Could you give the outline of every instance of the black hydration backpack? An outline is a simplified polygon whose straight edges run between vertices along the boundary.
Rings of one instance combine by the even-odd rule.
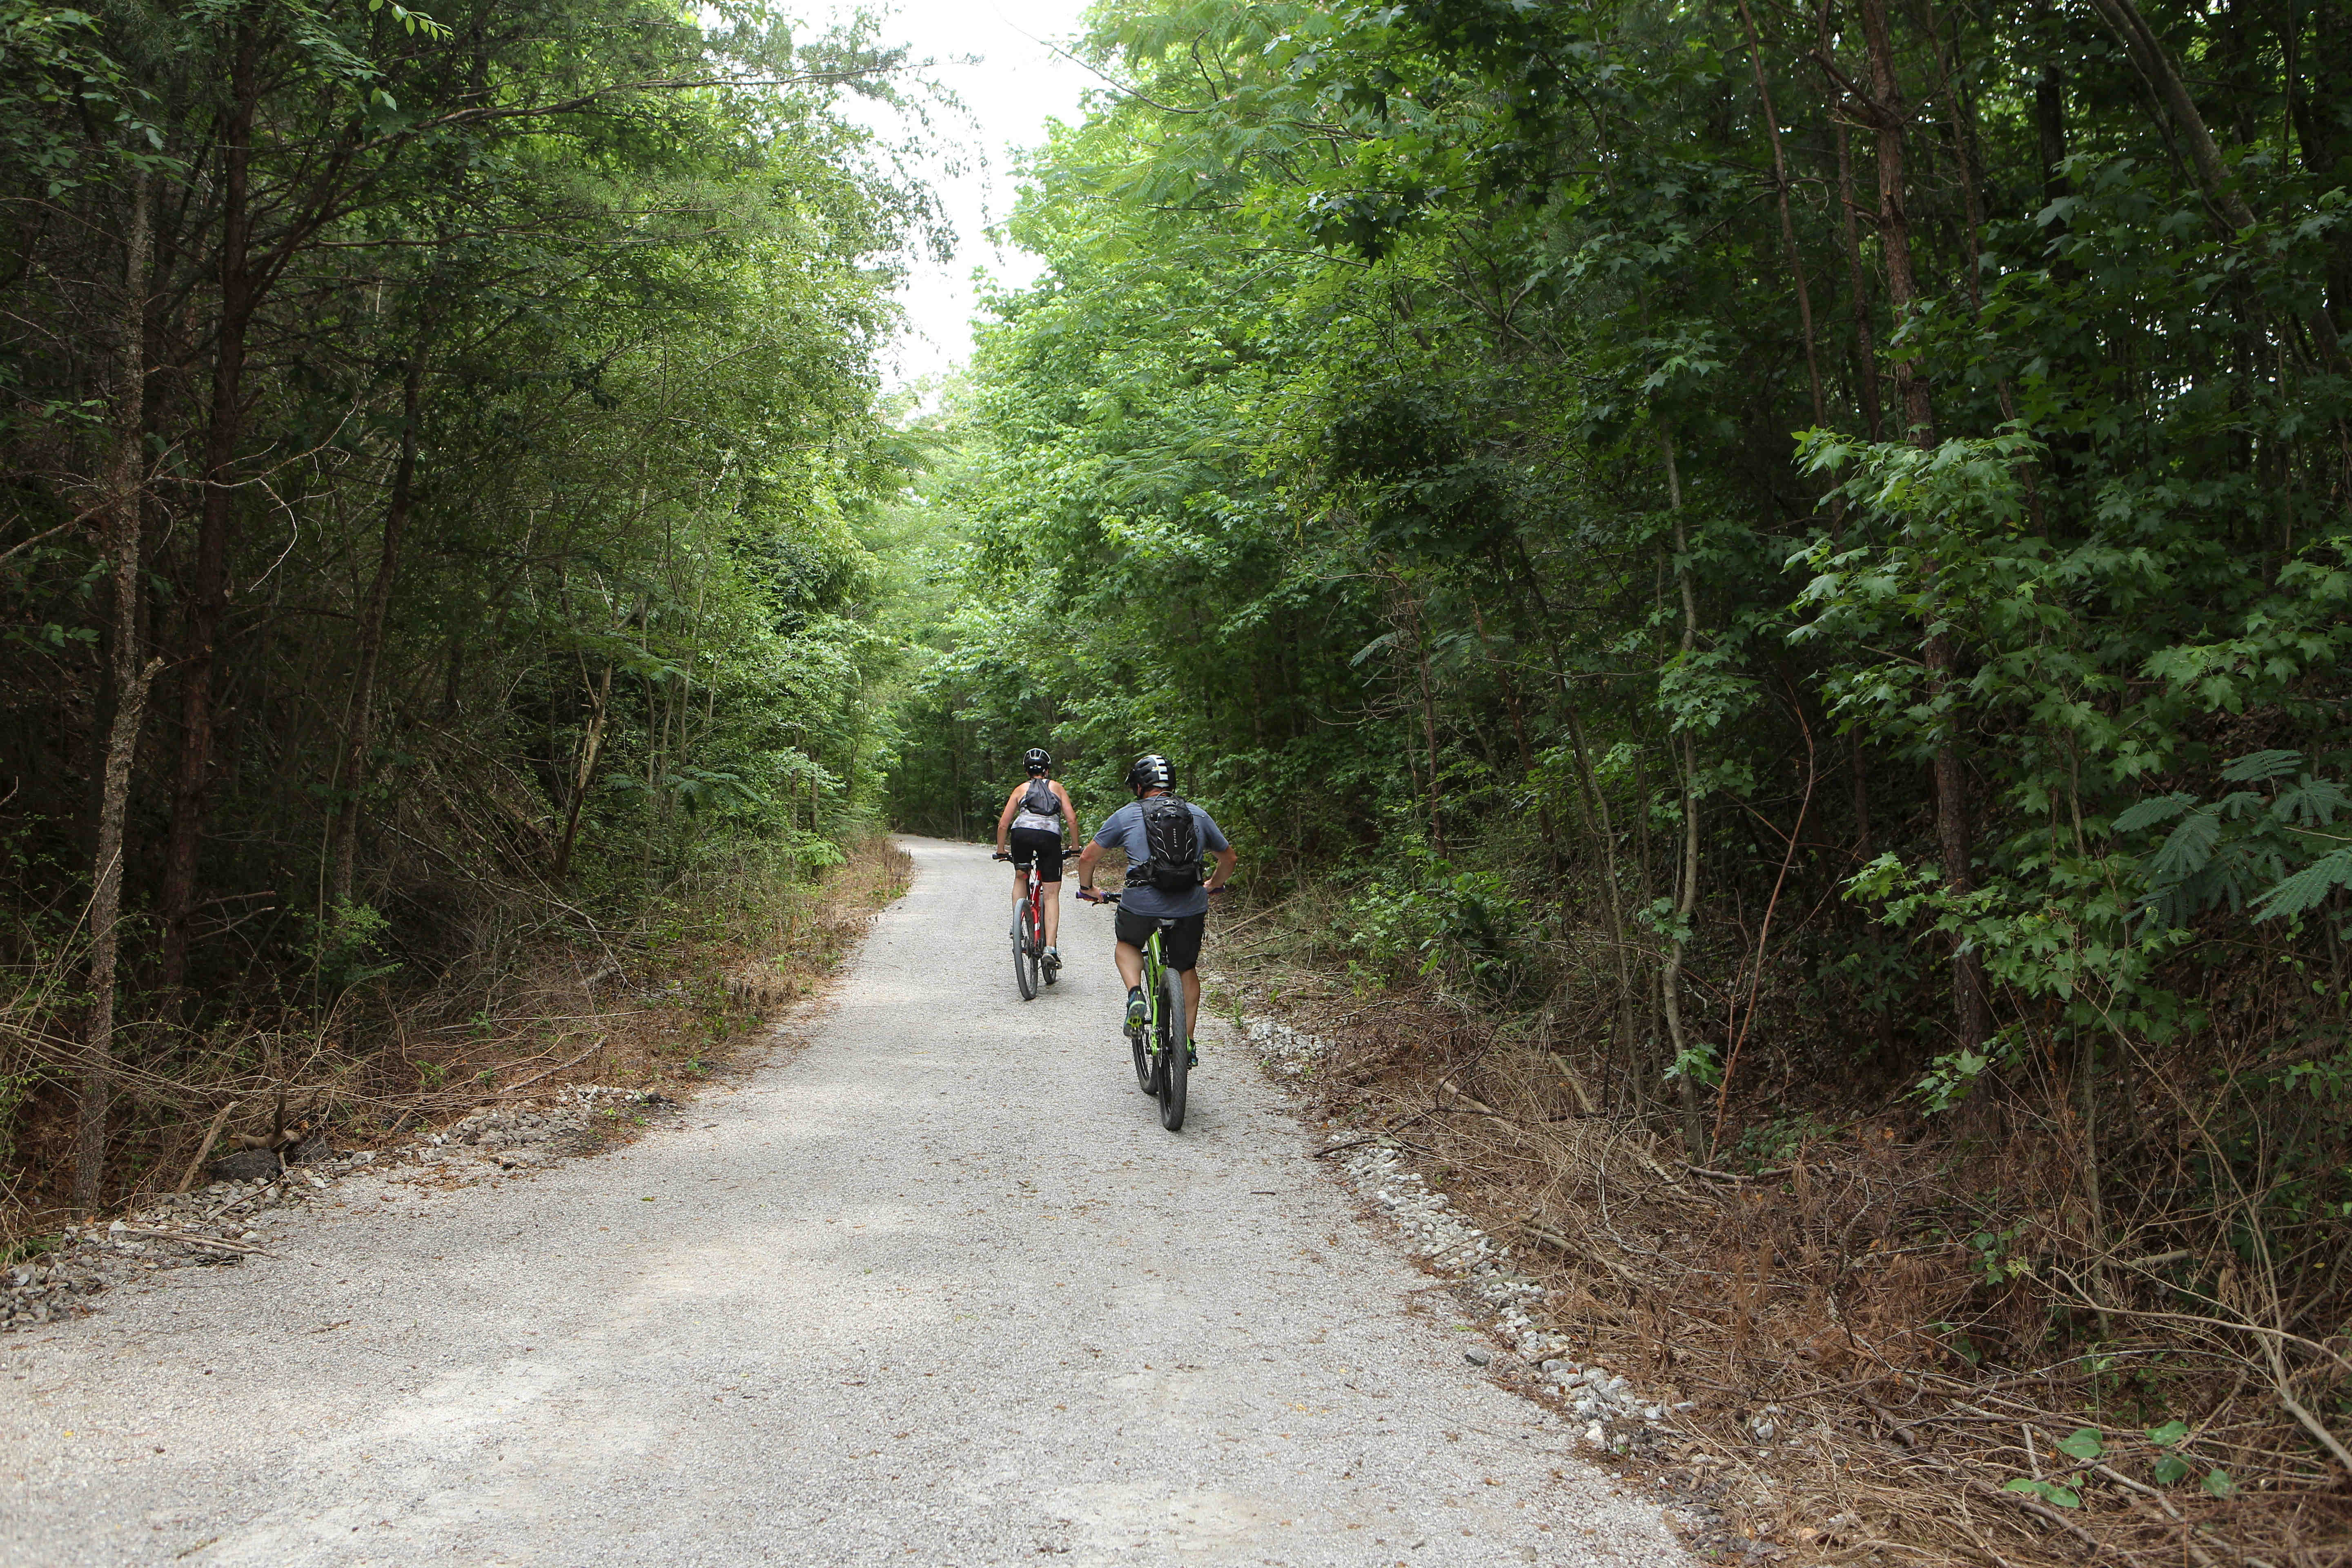
[[[1148,858],[1147,863],[1130,874],[1130,881],[1139,880],[1158,891],[1178,893],[1200,887],[1203,882],[1202,847],[1195,816],[1189,804],[1171,794],[1149,797],[1140,802]]]
[[[1026,787],[1021,803],[1021,810],[1026,813],[1050,818],[1058,816],[1061,809],[1059,800],[1049,781],[1042,777],[1031,779]]]

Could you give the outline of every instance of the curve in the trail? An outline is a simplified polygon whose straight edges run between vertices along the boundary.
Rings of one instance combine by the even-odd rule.
[[[177,1272],[117,1293],[100,1317],[0,1343],[0,1560],[25,1564],[1162,1563],[1391,1564],[1662,1563],[1682,1560],[1659,1517],[1576,1458],[1568,1428],[1465,1365],[1449,1298],[1360,1225],[1255,1067],[1211,1034],[1182,1133],[1162,1132],[1126,1064],[1106,913],[1065,910],[1066,980],[1029,1005],[1017,1000],[1005,944],[1011,879],[979,848],[916,839],[913,889],[883,916],[804,1039],[627,1149],[482,1190],[311,1214],[272,1242],[304,1259]]]

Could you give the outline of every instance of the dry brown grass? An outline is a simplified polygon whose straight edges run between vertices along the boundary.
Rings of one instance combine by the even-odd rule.
[[[2037,1137],[1962,1141],[1896,1113],[1793,1142],[1761,1165],[1712,1174],[1682,1163],[1674,1145],[1632,1119],[1599,1115],[1573,1044],[1553,1037],[1553,1015],[1509,1019],[1434,990],[1341,984],[1326,968],[1229,955],[1227,996],[1339,1043],[1316,1075],[1335,1136],[1385,1136],[1549,1289],[1557,1329],[1662,1402],[1690,1405],[1621,1463],[1663,1499],[1698,1501],[1729,1515],[1729,1552],[1803,1563],[1962,1562],[2027,1566],[2086,1561],[2315,1568],[2352,1563],[2352,1501],[2342,1475],[2283,1414],[2242,1325],[2113,1325],[2096,1357],[2041,1363],[2057,1293],[2048,1279],[1988,1282],[1986,1250],[1970,1244],[1968,1194],[2004,1184],[2021,1207],[2057,1222],[2072,1176]],[[2225,1501],[2188,1482],[2155,1485],[2147,1431],[2160,1409],[2190,1418],[2189,1455],[2234,1477],[2238,1493]],[[2014,1479],[2081,1477],[2079,1509],[2054,1508],[2003,1489]],[[2106,1450],[2093,1468],[2055,1446],[2086,1426],[2099,1430]]]
[[[503,964],[475,964],[431,987],[383,987],[349,997],[321,1019],[287,1010],[278,1028],[248,1026],[176,1052],[169,1071],[145,1068],[131,1055],[117,1085],[129,1123],[117,1133],[110,1201],[130,1205],[174,1188],[200,1153],[282,1143],[321,1131],[341,1145],[361,1146],[446,1121],[483,1104],[579,1082],[673,1090],[704,1080],[778,1016],[821,988],[877,911],[902,892],[912,863],[886,837],[863,840],[811,885],[783,881],[683,889],[639,929],[594,941],[547,940],[509,949]],[[0,1170],[0,1252],[54,1228],[65,1218],[73,1103],[55,1073],[16,1110],[15,1158]],[[11,1042],[31,1070],[71,1063],[72,1043],[19,1032]]]

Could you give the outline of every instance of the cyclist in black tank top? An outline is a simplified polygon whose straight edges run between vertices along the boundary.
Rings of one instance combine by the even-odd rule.
[[[1046,956],[1058,964],[1057,938],[1065,831],[1074,837],[1079,833],[1074,807],[1065,787],[1049,776],[1053,759],[1041,748],[1032,748],[1024,757],[1027,779],[1008,795],[996,829],[997,853],[1012,856],[1016,901],[1025,897],[1027,871],[1034,861],[1043,885],[1043,935]]]

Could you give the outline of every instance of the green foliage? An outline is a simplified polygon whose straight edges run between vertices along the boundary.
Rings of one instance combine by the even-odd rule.
[[[2151,1468],[2151,1477],[2158,1485],[2172,1485],[2194,1473],[2195,1465],[2179,1449],[2190,1434],[2187,1423],[2174,1420],[2147,1430],[2146,1435],[2149,1443],[2162,1451]]]
[[[1525,966],[1516,949],[1530,912],[1528,902],[1494,873],[1463,872],[1414,886],[1398,887],[1376,878],[1349,901],[1341,920],[1349,942],[1370,961],[1425,977],[1445,976],[1491,994],[1507,995],[1517,986]]]
[[[2033,1478],[2014,1478],[2004,1484],[2004,1490],[2035,1497],[2053,1506],[2072,1510],[2081,1506],[2080,1489],[2083,1478],[2076,1475],[2068,1477],[2063,1481],[2053,1481]]]
[[[1343,917],[1303,940],[1363,986],[1446,986],[1577,1022],[1576,1068],[1611,1105],[1695,1143],[1813,1110],[1831,1126],[1898,1107],[1955,1141],[2034,1143],[2036,1177],[1969,1204],[1985,1293],[2045,1299],[2126,1233],[2295,1275],[2279,1292],[2315,1342],[2340,1327],[2351,1164],[2338,1060],[2348,980],[2345,750],[2352,591],[2342,433],[2352,409],[2339,324],[2352,319],[2352,29],[2336,7],[2152,11],[2234,182],[2210,192],[2093,7],[1889,13],[1888,58],[1872,62],[1851,14],[1630,0],[1582,5],[1112,0],[1080,50],[1118,89],[1030,155],[1009,235],[1043,263],[1036,284],[996,297],[973,366],[930,428],[941,460],[898,514],[914,657],[893,709],[888,793],[898,821],[972,837],[990,832],[1024,746],[1049,745],[1086,812],[1112,806],[1126,758],[1161,749],[1275,889],[1319,881]],[[1904,90],[1905,185],[1877,212],[1876,140],[1854,96],[1884,68]],[[2053,1311],[2053,1336],[2108,1331]]]
[[[0,0],[0,182],[15,218],[0,330],[0,741],[9,777],[0,868],[0,961],[52,986],[0,1058],[0,1154],[35,1102],[70,1079],[18,1067],[70,1048],[87,1016],[78,987],[122,635],[158,670],[129,763],[117,1019],[140,1028],[141,1073],[193,1087],[138,1100],[126,1140],[261,1065],[218,1032],[319,1039],[329,1015],[351,1075],[389,1070],[366,1049],[388,1010],[425,1006],[495,1036],[502,1016],[483,995],[567,940],[614,952],[673,898],[809,877],[878,815],[901,643],[879,624],[890,584],[869,539],[922,455],[888,424],[875,355],[897,321],[890,290],[937,216],[868,121],[927,89],[863,20],[819,37],[761,3],[698,12],[634,1],[196,0],[187,6],[69,8]],[[137,614],[118,618],[109,553],[132,521]]]
[[[2081,1427],[2053,1445],[2058,1451],[2078,1459],[2087,1462],[2100,1459],[2105,1452],[2104,1438],[2095,1427]]]
[[[382,959],[391,921],[368,903],[334,905],[325,919],[314,921],[308,949],[313,974],[322,990],[331,996],[398,972],[401,964]]]

